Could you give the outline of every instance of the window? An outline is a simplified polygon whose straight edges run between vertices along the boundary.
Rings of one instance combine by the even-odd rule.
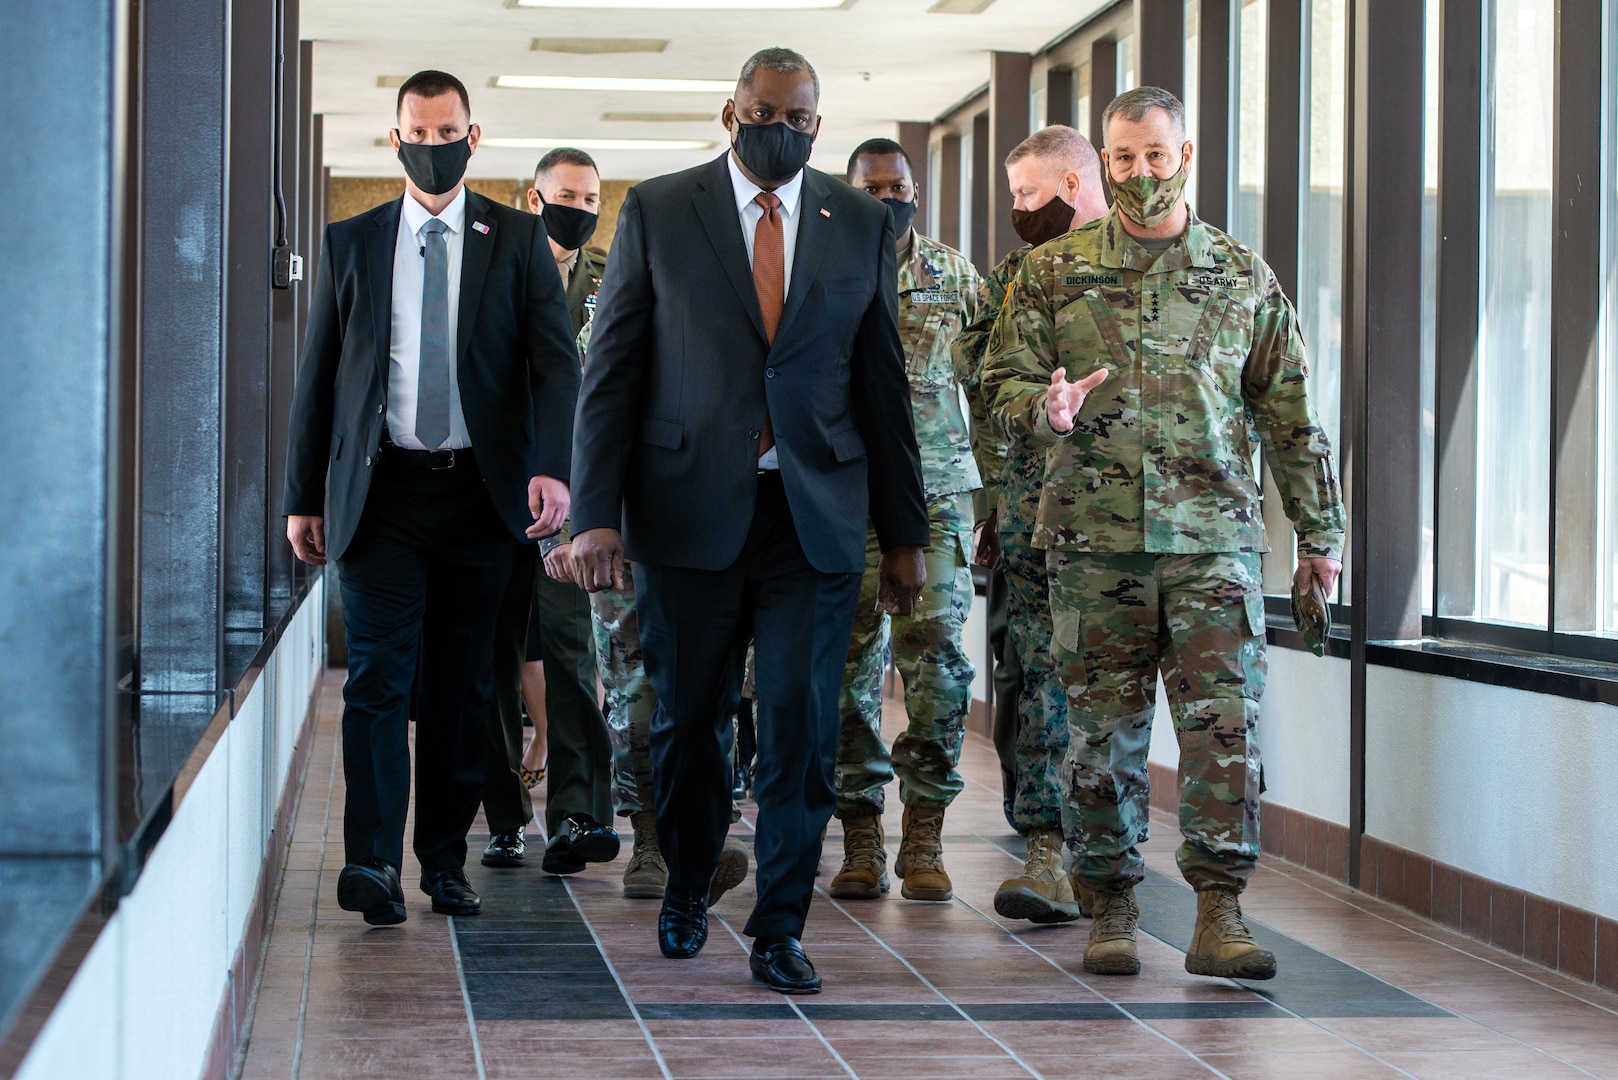
[[[1187,136],[1194,146],[1198,146],[1198,100],[1200,21],[1200,0],[1185,0],[1184,13],[1185,40],[1183,64],[1184,68],[1184,92],[1182,100],[1185,108]],[[1186,195],[1187,201],[1194,209],[1197,205],[1197,191],[1196,168],[1187,179]]]
[[[1238,50],[1233,122],[1236,129],[1235,180],[1229,215],[1231,234],[1256,250],[1263,250],[1263,200],[1267,103],[1266,91],[1267,33],[1267,0],[1243,0],[1236,9]]]
[[[941,220],[942,212],[940,200],[930,197],[923,199],[927,216],[927,236],[938,237],[941,233]],[[941,144],[934,143],[929,146],[928,175],[930,182],[935,184],[940,182],[932,178],[942,178],[943,170],[943,154]],[[932,195],[928,191],[925,195]]]
[[[1440,0],[1427,0],[1425,14],[1424,98],[1425,102],[1422,225],[1422,417],[1420,472],[1422,550],[1421,554],[1423,614],[1432,614],[1434,589],[1434,480],[1435,472],[1437,297],[1439,234],[1438,207],[1439,147],[1439,87],[1442,77],[1440,62]]]
[[[1047,91],[1043,77],[1035,85],[1031,86],[1030,93],[1029,126],[1029,135],[1046,126],[1048,113],[1047,106]]]
[[[1125,35],[1116,41],[1116,84],[1115,95],[1120,94],[1138,85],[1138,66],[1134,39],[1132,35]]]
[[[1074,126],[1079,133],[1094,141],[1099,138],[1090,132],[1091,110],[1091,65],[1089,61],[1084,61],[1076,66],[1072,82],[1074,99],[1073,104]]]
[[[1308,48],[1305,55],[1306,108],[1302,114],[1304,151],[1300,200],[1300,238],[1297,307],[1309,356],[1309,394],[1335,451],[1341,455],[1341,365],[1343,226],[1346,138],[1346,68],[1347,0],[1311,0],[1306,13]]]
[[[975,142],[972,131],[968,128],[960,137],[959,236],[958,250],[969,255],[973,249],[973,157],[976,152]]]
[[[1478,395],[1476,615],[1482,619],[1545,628],[1548,615],[1549,551],[1550,298],[1553,138],[1554,0],[1495,0],[1490,13],[1483,192],[1483,296],[1477,376]]]
[[[1613,99],[1618,91],[1618,4],[1608,4],[1606,13],[1603,86],[1604,175],[1601,182],[1605,196],[1603,214],[1600,387],[1602,395],[1601,510],[1598,527],[1600,560],[1598,631],[1605,635],[1618,635],[1618,106]]]

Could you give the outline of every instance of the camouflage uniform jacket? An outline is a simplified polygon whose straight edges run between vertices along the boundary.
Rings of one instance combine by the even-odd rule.
[[[951,351],[956,337],[975,316],[979,278],[973,266],[960,252],[915,232],[907,257],[901,258],[897,270],[899,331],[906,358],[916,436],[927,498],[931,500],[981,488],[980,474],[972,452],[972,438],[960,404],[959,386],[975,374],[957,363]]]
[[[978,502],[977,517],[980,522],[995,511],[998,532],[1027,533],[1033,532],[1045,469],[1046,445],[1025,434],[1007,432],[990,414],[981,383],[990,333],[1007,293],[1031,247],[1024,247],[1011,250],[983,279],[979,287],[977,317],[955,341],[956,362],[974,373],[969,386],[969,402],[973,415],[975,440],[974,449],[985,484]]]
[[[1192,216],[1183,241],[1156,259],[1127,235],[1115,210],[1029,254],[991,333],[984,391],[1005,424],[1051,445],[1033,541],[1036,547],[1102,552],[1203,553],[1267,551],[1250,435],[1255,428],[1296,533],[1299,556],[1341,558],[1344,517],[1328,439],[1307,399],[1305,351],[1294,310],[1269,268],[1254,252]],[[1061,366],[1075,380],[1105,366],[1110,377],[1088,396],[1066,437],[1051,431],[1044,402],[1052,371]]]

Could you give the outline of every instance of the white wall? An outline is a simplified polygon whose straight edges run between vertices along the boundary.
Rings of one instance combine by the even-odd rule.
[[[1367,677],[1367,833],[1493,880],[1618,919],[1618,833],[1612,826],[1618,799],[1618,709],[1605,705],[1372,665]]]
[[[269,830],[288,777],[294,743],[309,706],[324,653],[324,585],[306,598],[260,678],[204,764],[151,855],[134,891],[125,898],[86,958],[17,1074],[20,1080],[60,1080],[64,1078],[187,1080],[200,1074],[231,966],[242,943],[269,842]]]

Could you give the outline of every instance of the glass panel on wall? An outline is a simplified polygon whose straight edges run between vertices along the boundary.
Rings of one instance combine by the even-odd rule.
[[[925,209],[927,216],[927,236],[937,237],[941,230],[941,205],[939,200],[931,197],[932,192],[923,192]],[[929,147],[928,178],[941,178],[943,166],[942,146],[934,144]]]
[[[1307,17],[1308,49],[1306,56],[1307,107],[1303,113],[1303,189],[1300,193],[1300,236],[1298,294],[1295,299],[1310,360],[1309,393],[1334,448],[1340,453],[1343,219],[1346,137],[1346,67],[1347,0],[1310,0]]]
[[[1138,86],[1138,63],[1133,35],[1125,35],[1116,41],[1116,86],[1115,95]]]
[[[1486,168],[1484,184],[1484,283],[1478,382],[1477,533],[1478,551],[1477,612],[1482,619],[1545,627],[1548,610],[1549,455],[1551,191],[1553,156],[1554,0],[1495,0],[1491,10]]]
[[[1044,78],[1040,77],[1037,85],[1032,85],[1030,89],[1030,122],[1029,131],[1030,135],[1047,125],[1047,91]]]
[[[1199,92],[1198,94],[1200,23],[1200,0],[1185,0],[1184,11],[1185,42],[1183,63],[1184,67],[1184,86],[1183,103],[1185,107],[1187,136],[1193,145],[1197,145]],[[1197,204],[1197,187],[1196,170],[1194,167],[1187,181],[1186,192],[1187,203],[1194,209]]]
[[[1422,223],[1422,298],[1421,359],[1422,429],[1420,435],[1420,482],[1422,547],[1420,556],[1423,614],[1433,614],[1434,589],[1434,477],[1436,417],[1436,334],[1437,321],[1438,211],[1439,87],[1442,75],[1440,64],[1440,0],[1427,0],[1425,14],[1424,101],[1425,106]]]
[[[969,126],[960,137],[959,234],[957,249],[962,252],[970,252],[972,248],[973,207],[972,203],[973,173],[972,163],[975,150],[973,132]]]
[[[1074,126],[1079,133],[1095,141],[1090,131],[1091,109],[1091,65],[1089,61],[1083,61],[1074,70],[1072,82],[1074,100],[1073,107]]]
[[[1263,197],[1266,127],[1266,90],[1267,0],[1243,0],[1236,6],[1238,54],[1236,68],[1235,102],[1232,119],[1236,130],[1235,184],[1230,211],[1230,233],[1256,250],[1263,251]]]
[[[1606,635],[1618,634],[1618,102],[1614,101],[1618,88],[1618,4],[1607,5],[1603,99],[1604,103],[1605,173],[1601,180],[1605,198],[1602,224],[1604,235],[1602,270],[1600,383],[1603,396],[1601,474],[1599,485],[1603,502],[1599,523],[1600,579],[1600,601],[1599,630]]]

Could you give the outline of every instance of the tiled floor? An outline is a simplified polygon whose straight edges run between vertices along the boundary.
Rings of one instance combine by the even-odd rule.
[[[993,915],[991,893],[1020,863],[1019,845],[1001,816],[997,765],[988,741],[970,736],[962,763],[968,787],[949,815],[945,856],[958,896],[949,905],[903,901],[841,902],[817,895],[804,941],[827,986],[816,998],[783,998],[749,982],[742,926],[754,895],[747,883],[720,901],[708,947],[693,961],[665,961],[654,946],[657,903],[620,897],[621,860],[562,882],[537,869],[469,870],[485,901],[483,917],[454,921],[432,914],[407,864],[408,923],[375,929],[335,907],[343,796],[337,741],[340,674],[323,684],[312,763],[298,809],[245,1061],[244,1077],[566,1078],[1024,1077],[1443,1078],[1618,1076],[1618,997],[1483,946],[1285,862],[1266,862],[1246,895],[1243,907],[1281,957],[1281,977],[1253,987],[1190,976],[1181,967],[1194,904],[1173,868],[1174,827],[1164,819],[1147,851],[1154,875],[1143,889],[1142,975],[1132,978],[1087,977],[1080,965],[1086,922],[1041,929]],[[836,870],[836,823],[820,884]],[[899,827],[896,797],[887,816],[890,839]]]

